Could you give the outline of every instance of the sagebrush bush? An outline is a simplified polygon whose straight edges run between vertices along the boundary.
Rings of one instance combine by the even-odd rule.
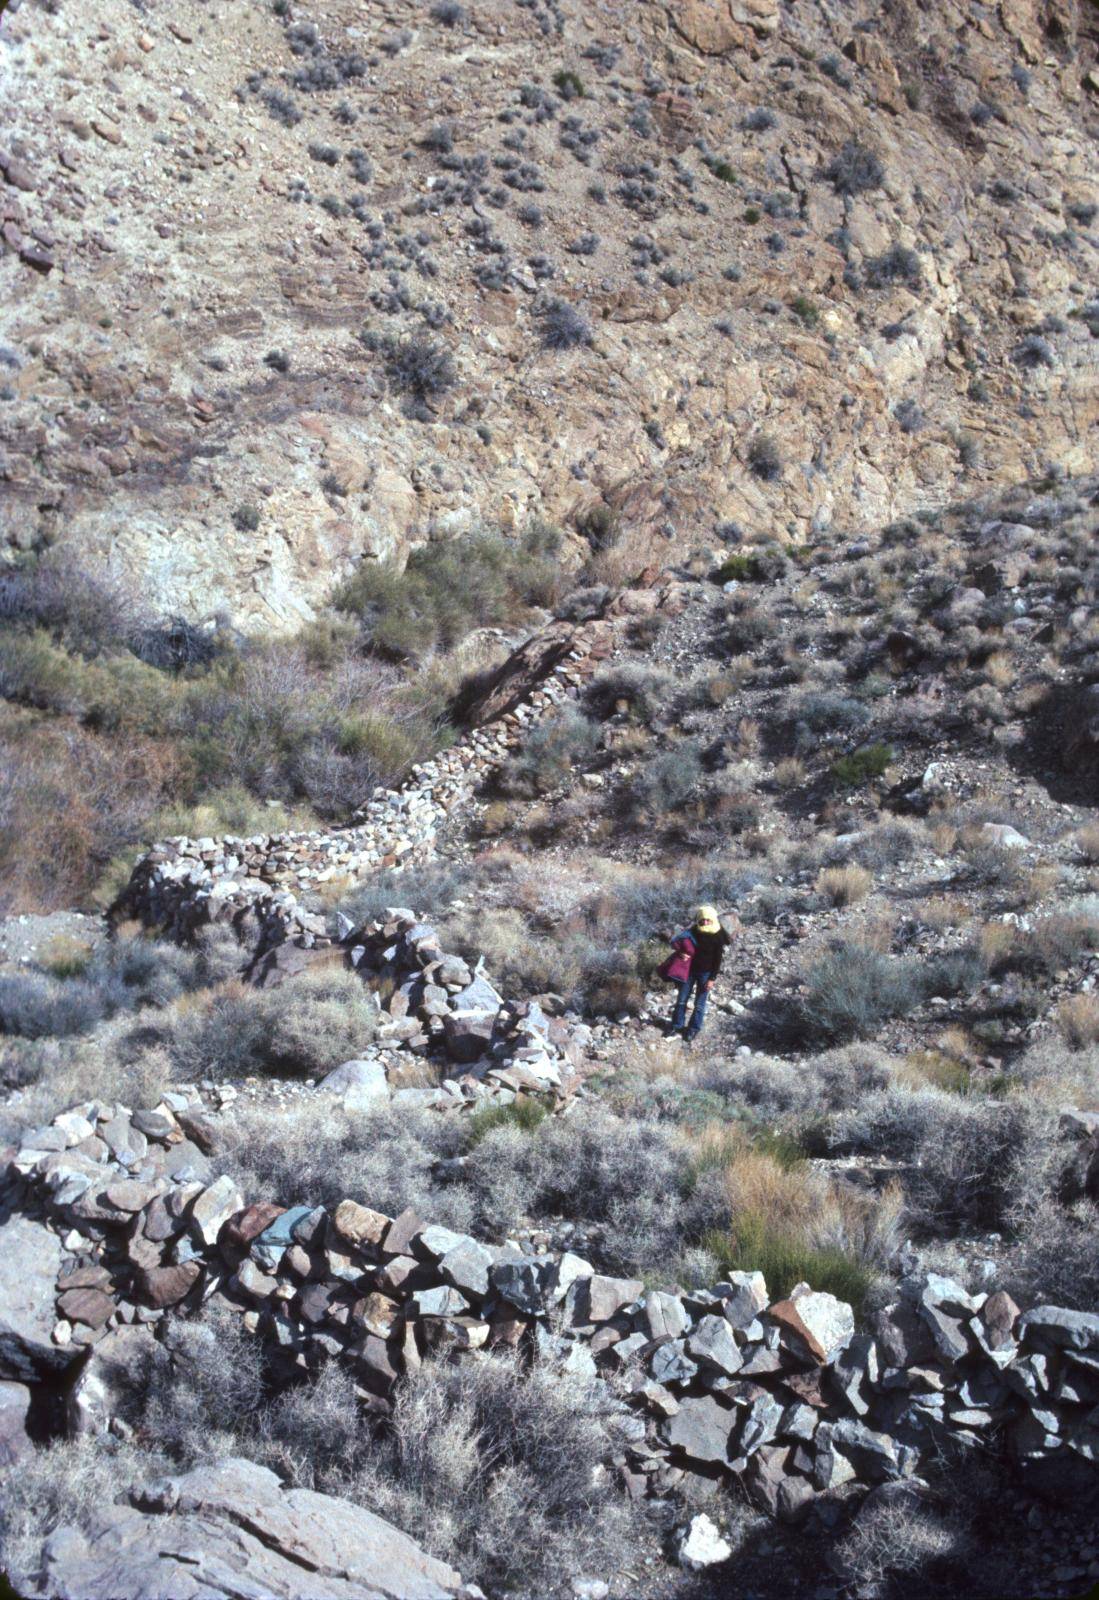
[[[611,1449],[603,1423],[609,1421],[613,1403],[604,1384],[577,1379],[553,1364],[525,1367],[514,1359],[496,1356],[469,1359],[455,1364],[427,1362],[399,1385],[389,1426],[376,1451],[363,1459],[359,1473],[344,1490],[425,1543],[436,1554],[457,1564],[465,1577],[507,1592],[546,1593],[566,1578],[623,1565],[634,1559],[641,1526],[615,1492],[613,1476],[601,1469]]]
[[[334,596],[337,608],[359,617],[365,638],[372,648],[397,659],[422,658],[435,650],[452,648],[477,626],[521,621],[533,606],[553,604],[562,578],[555,557],[560,539],[556,531],[541,524],[531,527],[515,542],[486,531],[452,543],[426,545],[413,552],[403,570],[392,564],[365,560]]]
[[[551,299],[542,308],[538,314],[541,327],[541,338],[544,349],[556,351],[565,351],[592,344],[593,336],[591,327],[586,317],[572,305],[560,299]]]
[[[807,1042],[825,1044],[868,1035],[883,1021],[909,1012],[924,998],[926,981],[919,963],[907,958],[891,957],[866,946],[847,941],[838,941],[811,961],[805,973],[806,993],[796,1001],[796,1026]]]
[[[168,1467],[166,1457],[114,1440],[86,1434],[70,1441],[58,1441],[19,1460],[18,1471],[5,1473],[0,1501],[0,1568],[13,1585],[30,1588],[40,1570],[43,1543],[58,1527],[86,1528],[103,1508],[123,1497],[132,1486],[148,1484]]]
[[[672,820],[673,813],[698,793],[702,780],[701,752],[695,741],[683,740],[673,747],[660,752],[647,761],[630,781],[626,795],[631,814],[665,824]]]
[[[923,1225],[937,1231],[1009,1228],[1052,1190],[1065,1160],[1057,1145],[1055,1120],[1047,1109],[1018,1100],[1003,1102],[945,1096],[937,1104],[937,1115],[916,1148],[916,1161],[908,1182],[909,1205]]]
[[[599,745],[599,729],[572,707],[541,719],[527,734],[519,750],[507,759],[497,775],[497,782],[503,793],[530,798],[548,793],[575,779],[576,772],[592,759]]]
[[[0,1033],[16,1034],[26,1038],[63,1037],[87,1032],[106,1018],[147,1006],[165,1006],[185,993],[222,981],[241,966],[241,954],[230,934],[212,932],[192,950],[142,937],[103,940],[79,968],[66,977],[33,970],[0,975]]]
[[[823,174],[832,184],[837,193],[847,198],[882,187],[884,171],[880,160],[876,154],[855,140],[848,140],[825,167]]]
[[[339,967],[328,965],[311,969],[287,983],[270,990],[252,988],[240,983],[229,983],[202,1005],[168,1021],[163,1042],[181,1078],[241,1077],[253,1074],[318,1077],[346,1060],[356,1058],[372,1040],[377,1022],[377,1004],[360,977]]]
[[[647,723],[667,700],[671,692],[671,679],[665,670],[640,663],[627,662],[621,665],[605,668],[593,677],[586,690],[584,704],[592,716],[602,720],[624,708],[632,718]]]

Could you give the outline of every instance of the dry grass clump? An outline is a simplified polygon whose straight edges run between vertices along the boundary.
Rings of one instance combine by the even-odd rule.
[[[1061,1036],[1071,1048],[1078,1051],[1099,1042],[1099,996],[1092,992],[1084,992],[1064,998],[1058,1006],[1055,1015],[1055,1021]]]
[[[819,872],[815,884],[816,892],[824,897],[830,905],[837,908],[849,906],[865,899],[873,884],[873,875],[860,866],[826,867]]]
[[[1099,865],[1099,823],[1094,823],[1086,826],[1078,831],[1074,837],[1074,841],[1079,852],[1084,861],[1090,865]]]
[[[795,756],[782,759],[775,764],[773,772],[773,778],[780,788],[787,789],[794,788],[804,782],[807,775],[807,768],[805,762],[800,758]]]
[[[827,1180],[805,1163],[792,1140],[770,1137],[759,1147],[736,1125],[710,1124],[692,1139],[694,1173],[719,1173],[730,1211],[728,1228],[710,1233],[704,1242],[725,1270],[761,1270],[773,1297],[782,1297],[801,1280],[861,1307],[869,1292],[876,1272],[888,1261],[900,1243],[901,1194],[894,1185],[875,1198]]]

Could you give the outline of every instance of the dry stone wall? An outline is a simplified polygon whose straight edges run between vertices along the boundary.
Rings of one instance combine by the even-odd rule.
[[[904,1282],[897,1300],[860,1333],[849,1305],[804,1285],[774,1302],[759,1272],[733,1273],[707,1290],[648,1290],[640,1280],[608,1277],[576,1254],[533,1254],[433,1225],[409,1211],[393,1218],[349,1198],[331,1207],[248,1202],[230,1176],[212,1178],[206,1157],[211,1131],[200,1099],[172,1093],[150,1111],[87,1101],[29,1134],[12,1162],[14,1216],[0,1228],[0,1288],[5,1306],[16,1304],[0,1339],[0,1378],[34,1384],[70,1370],[69,1423],[74,1430],[126,1429],[114,1412],[112,1366],[154,1349],[172,1360],[171,1319],[217,1296],[269,1345],[273,1364],[288,1379],[332,1359],[350,1364],[364,1405],[384,1415],[394,1383],[427,1356],[518,1345],[610,1387],[609,1455],[631,1494],[663,1493],[691,1472],[740,1478],[758,1505],[794,1521],[822,1499],[916,1476],[944,1447],[1004,1447],[1026,1468],[1082,1491],[1095,1487],[1099,1445],[1099,1316],[1046,1305],[1022,1312],[1005,1292],[972,1295],[948,1278],[932,1275]]]
[[[112,918],[132,917],[182,940],[209,922],[231,924],[243,942],[259,953],[288,939],[309,949],[330,942],[324,919],[302,902],[331,880],[356,881],[379,869],[399,868],[432,858],[439,833],[450,817],[521,742],[530,726],[571,700],[614,650],[619,632],[629,613],[675,605],[678,586],[666,582],[662,588],[619,596],[607,617],[574,627],[557,622],[517,651],[482,704],[489,717],[455,745],[412,769],[399,790],[377,790],[352,826],[330,831],[196,839],[177,837],[164,841],[142,858],[112,911]]]

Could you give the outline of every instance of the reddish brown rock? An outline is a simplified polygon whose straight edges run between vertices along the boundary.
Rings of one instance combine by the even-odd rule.
[[[116,1309],[113,1297],[100,1288],[73,1288],[65,1291],[59,1295],[57,1303],[59,1314],[68,1321],[83,1323],[92,1328],[99,1328],[105,1324]]]
[[[199,1279],[202,1269],[198,1262],[193,1261],[177,1265],[170,1265],[139,1272],[136,1281],[137,1290],[143,1302],[154,1309],[163,1309],[180,1303],[188,1295]]]

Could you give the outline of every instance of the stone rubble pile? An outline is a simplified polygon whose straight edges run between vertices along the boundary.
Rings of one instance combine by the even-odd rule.
[[[443,952],[436,930],[404,908],[390,908],[383,917],[346,932],[343,941],[352,963],[383,996],[375,1043],[381,1051],[407,1050],[420,1055],[441,1051],[454,1068],[440,1088],[405,1088],[395,1093],[402,1103],[428,1104],[444,1109],[480,1101],[488,1095],[510,1100],[520,1093],[548,1093],[561,1103],[580,1087],[579,1069],[591,1040],[591,1029],[577,1020],[548,1016],[537,1001],[506,1002],[486,976],[481,958],[471,967],[463,958]],[[359,1089],[366,1073],[348,1074],[342,1066],[322,1080],[323,1089],[352,1089]],[[344,1066],[366,1067],[366,1063],[349,1063]]]
[[[738,1477],[758,1505],[794,1521],[822,1499],[913,1476],[944,1447],[1003,1443],[1035,1477],[1092,1485],[1099,1456],[1099,1316],[1046,1305],[1022,1312],[1005,1292],[970,1294],[954,1281],[933,1274],[904,1281],[897,1300],[860,1333],[849,1305],[805,1285],[773,1302],[760,1272],[737,1272],[707,1290],[661,1291],[601,1273],[576,1253],[533,1254],[512,1243],[487,1244],[406,1212],[394,1219],[349,1198],[330,1208],[246,1201],[231,1178],[209,1174],[210,1127],[184,1095],[172,1095],[151,1111],[87,1102],[30,1134],[14,1159],[13,1215],[0,1228],[0,1379],[24,1386],[70,1371],[69,1412],[73,1429],[125,1428],[111,1408],[111,1364],[146,1350],[171,1360],[173,1317],[217,1296],[269,1344],[273,1365],[288,1379],[333,1358],[350,1364],[364,1405],[384,1415],[393,1382],[431,1353],[459,1354],[514,1344],[594,1380],[606,1378],[616,1398],[607,1451],[631,1495],[666,1492],[691,1472]]]
[[[521,742],[528,727],[578,695],[585,683],[612,654],[618,634],[619,616],[575,626],[556,622],[514,653],[512,674],[505,667],[499,687],[486,706],[493,717],[436,757],[411,768],[406,782],[397,790],[377,789],[352,826],[333,830],[165,840],[143,856],[111,912],[112,919],[133,917],[181,941],[209,923],[229,924],[245,946],[259,953],[288,940],[310,949],[330,942],[324,917],[308,909],[302,900],[332,880],[353,882],[375,871],[420,864],[434,856],[437,836],[449,818]],[[637,609],[638,599],[655,607],[675,596],[675,585],[622,598],[621,615]],[[523,674],[532,644],[540,645],[535,659],[547,674],[532,685]],[[512,677],[518,679],[514,695],[502,692]]]

